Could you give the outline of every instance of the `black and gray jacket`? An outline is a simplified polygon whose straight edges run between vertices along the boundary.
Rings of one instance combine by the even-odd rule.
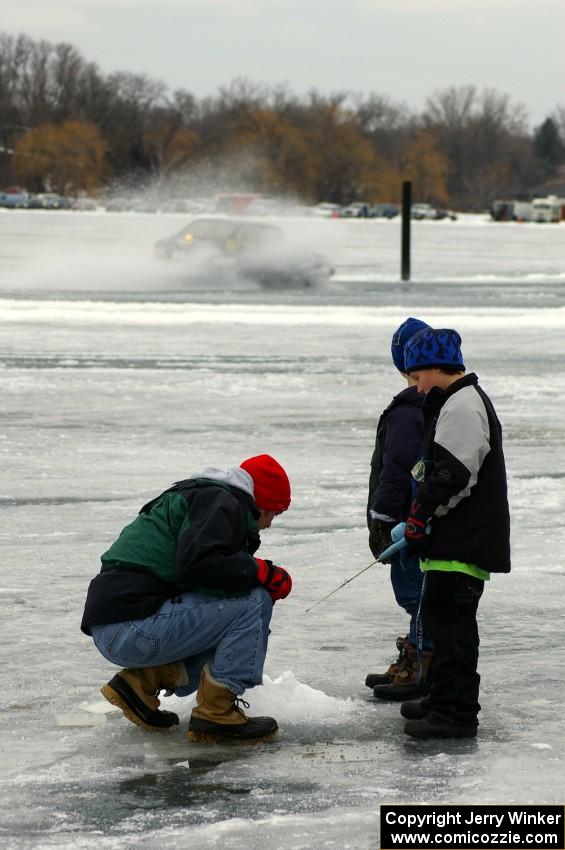
[[[415,477],[420,480],[415,496],[413,509],[422,520],[432,517],[430,540],[424,556],[431,559],[454,560],[473,564],[489,572],[510,572],[510,523],[501,426],[491,401],[479,385],[477,376],[472,373],[453,383],[445,392],[436,386],[426,396],[423,409],[426,426],[422,465]]]

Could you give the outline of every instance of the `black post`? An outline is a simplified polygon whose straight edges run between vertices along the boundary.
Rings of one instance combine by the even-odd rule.
[[[410,236],[412,193],[412,185],[411,181],[403,181],[402,188],[402,233],[401,256],[401,279],[404,281],[410,281]]]

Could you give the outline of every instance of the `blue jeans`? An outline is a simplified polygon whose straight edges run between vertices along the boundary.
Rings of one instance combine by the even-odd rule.
[[[144,619],[91,627],[95,646],[108,661],[121,666],[133,668],[152,667],[179,661],[184,662],[189,679],[187,685],[176,687],[176,696],[186,696],[197,689],[202,668],[209,660],[213,677],[238,694],[261,683],[268,642],[269,628],[273,604],[267,591],[262,587],[256,587],[245,596],[223,598],[198,592],[188,592],[172,600],[167,600],[154,615]]]
[[[420,569],[420,561],[418,556],[409,556],[402,549],[397,555],[393,556],[391,563],[391,583],[397,604],[407,612],[410,618],[410,627],[406,638],[414,647],[418,647],[417,626],[417,615],[420,603],[423,579],[423,574]],[[426,651],[433,651],[433,643],[424,631],[422,645],[422,649]]]

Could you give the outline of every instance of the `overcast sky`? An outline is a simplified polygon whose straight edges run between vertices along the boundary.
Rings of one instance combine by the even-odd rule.
[[[377,92],[416,109],[423,107],[427,96],[448,85],[492,87],[526,104],[532,126],[538,125],[559,104],[565,106],[565,0],[0,0],[0,29],[14,35],[21,32],[54,42],[65,41],[74,44],[86,59],[96,62],[105,73],[118,70],[143,72],[166,83],[170,89],[185,88],[199,97],[213,93],[239,75],[261,83],[286,83],[293,92],[301,94],[313,87],[324,93],[345,89],[364,93]]]

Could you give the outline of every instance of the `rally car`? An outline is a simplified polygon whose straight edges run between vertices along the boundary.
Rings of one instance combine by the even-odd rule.
[[[326,280],[333,274],[333,269],[324,257],[316,253],[306,253],[291,246],[280,228],[272,224],[258,223],[235,218],[201,217],[194,219],[174,235],[156,242],[154,249],[155,256],[161,259],[187,261],[188,272],[199,276],[223,272],[254,280],[264,287],[313,286]]]

